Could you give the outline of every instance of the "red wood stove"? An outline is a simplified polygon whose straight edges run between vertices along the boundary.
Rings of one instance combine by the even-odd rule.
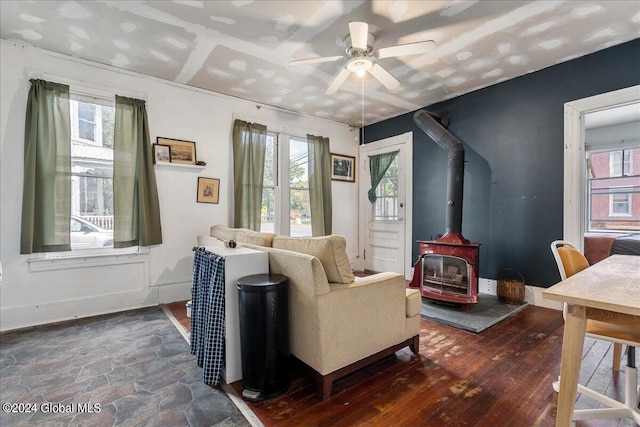
[[[479,251],[480,244],[470,242],[459,235],[449,233],[436,240],[430,241],[418,241],[419,247],[419,256],[414,268],[413,278],[409,286],[420,290],[422,296],[429,299],[461,304],[472,304],[478,302],[478,285]]]
[[[422,296],[430,299],[462,304],[472,304],[478,302],[479,251],[480,244],[470,242],[461,235],[464,164],[464,148],[462,143],[444,128],[448,123],[448,115],[444,113],[431,113],[421,110],[414,114],[414,121],[424,132],[448,153],[448,164],[446,234],[433,241],[417,241],[419,245],[419,256],[414,268],[413,278],[409,286],[420,290]]]

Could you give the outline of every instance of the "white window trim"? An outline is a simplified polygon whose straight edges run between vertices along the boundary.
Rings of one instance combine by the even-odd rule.
[[[589,112],[613,107],[619,105],[640,101],[640,85],[627,88],[578,100],[566,103],[564,109],[564,186],[563,223],[563,239],[573,242],[582,252],[586,223],[585,211],[586,201],[586,171],[584,115]]]

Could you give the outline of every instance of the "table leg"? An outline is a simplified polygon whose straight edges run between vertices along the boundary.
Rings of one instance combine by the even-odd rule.
[[[558,399],[558,406],[556,422],[556,427],[569,427],[572,421],[582,353],[585,338],[586,320],[586,311],[585,306],[569,305],[566,315],[565,322],[563,340],[561,364],[560,381],[560,389]]]

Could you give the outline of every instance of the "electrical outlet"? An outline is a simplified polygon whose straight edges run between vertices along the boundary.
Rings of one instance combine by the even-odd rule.
[[[495,280],[483,278],[479,278],[478,281],[478,289],[479,293],[493,295],[497,295],[497,281]]]

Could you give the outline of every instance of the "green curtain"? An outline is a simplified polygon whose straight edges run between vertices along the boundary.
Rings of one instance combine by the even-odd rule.
[[[145,101],[116,96],[116,106],[114,132],[114,247],[119,248],[138,245],[145,246],[162,243],[162,236],[159,204],[148,124]]]
[[[23,191],[20,254],[39,252],[70,251],[71,174],[70,121],[69,86],[40,80],[32,79],[27,103],[25,127]]]
[[[311,216],[312,236],[322,236],[332,234],[332,203],[331,180],[330,149],[329,139],[318,136],[307,135],[308,147],[308,169],[309,189]]]
[[[383,177],[397,155],[399,151],[396,151],[370,156],[369,161],[371,181],[371,187],[368,192],[368,198],[371,203],[373,203],[377,200],[376,189]]]
[[[234,187],[234,227],[247,228],[256,231],[260,231],[264,169],[266,146],[267,127],[256,123],[250,123],[240,120],[235,120],[233,130]]]

